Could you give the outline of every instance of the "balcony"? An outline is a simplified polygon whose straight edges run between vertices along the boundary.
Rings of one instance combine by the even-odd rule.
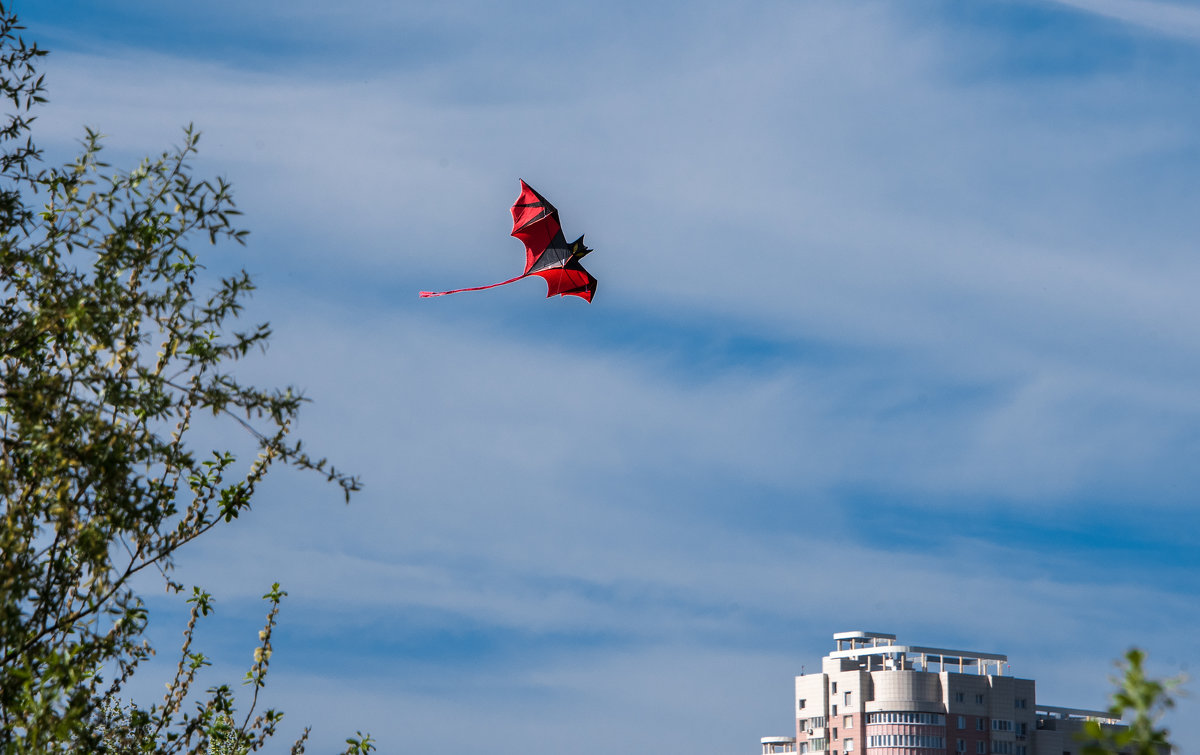
[[[796,753],[796,742],[795,738],[791,737],[771,736],[773,737],[761,737],[762,751],[763,755],[771,755]]]

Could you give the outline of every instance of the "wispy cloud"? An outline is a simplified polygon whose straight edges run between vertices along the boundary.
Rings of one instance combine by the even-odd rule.
[[[1116,19],[1168,35],[1196,40],[1200,40],[1200,9],[1174,3],[1160,2],[1156,0],[1053,0],[1056,2]]]

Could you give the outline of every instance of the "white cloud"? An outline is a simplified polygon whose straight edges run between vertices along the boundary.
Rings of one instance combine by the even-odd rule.
[[[1054,0],[1059,3],[1113,18],[1150,29],[1168,35],[1200,40],[1200,11],[1195,8],[1175,3],[1158,2],[1157,0]]]

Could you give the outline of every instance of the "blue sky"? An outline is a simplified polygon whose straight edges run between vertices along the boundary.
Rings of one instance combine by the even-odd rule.
[[[1137,643],[1161,675],[1200,668],[1193,632],[1200,621],[1200,319],[1196,307],[1200,182],[1200,7],[1141,0],[837,2],[292,3],[19,2],[31,36],[54,52],[45,62],[50,99],[37,124],[49,157],[65,159],[88,125],[107,134],[111,161],[130,165],[173,144],[189,121],[204,132],[197,172],[229,177],[252,232],[247,250],[211,249],[214,274],[245,266],[261,285],[248,318],[271,321],[277,334],[269,354],[245,363],[247,377],[299,385],[314,399],[299,428],[311,445],[362,476],[367,488],[350,506],[306,476],[283,475],[266,486],[254,512],[179,561],[180,576],[215,592],[219,612],[200,639],[220,658],[211,681],[240,678],[257,628],[258,598],[274,580],[288,589],[269,691],[293,728],[313,724],[313,751],[329,751],[356,729],[372,731],[386,753],[483,743],[492,753],[653,751],[671,747],[702,754],[753,751],[760,736],[790,732],[791,677],[829,651],[834,631],[891,631],[912,642],[1008,653],[1015,674],[1037,679],[1042,703],[1104,707],[1112,661]],[[518,273],[522,249],[507,233],[520,177],[558,205],[567,234],[587,233],[596,301],[544,300],[541,281],[424,301],[415,292],[493,283]],[[1186,751],[1200,747],[1200,715],[1193,696],[1172,719]],[[178,635],[177,608],[156,602],[162,655]]]

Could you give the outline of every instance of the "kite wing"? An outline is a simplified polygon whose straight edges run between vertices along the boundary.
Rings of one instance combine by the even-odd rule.
[[[596,280],[579,264],[579,259],[591,251],[583,243],[583,236],[569,244],[565,241],[556,207],[522,180],[520,195],[512,207],[513,223],[512,235],[522,241],[526,249],[526,267],[523,276],[538,275],[547,281],[548,295],[576,295],[590,302],[596,288]]]
[[[508,284],[535,274],[547,281],[548,289],[547,297],[555,295],[575,295],[591,302],[596,288],[596,279],[581,266],[579,259],[591,251],[583,243],[583,236],[571,243],[566,242],[559,222],[557,208],[521,179],[521,193],[512,207],[513,223],[512,235],[522,241],[526,250],[525,270],[522,274],[506,281],[491,285],[440,292],[420,292],[420,297],[431,297],[466,291],[482,290]]]

